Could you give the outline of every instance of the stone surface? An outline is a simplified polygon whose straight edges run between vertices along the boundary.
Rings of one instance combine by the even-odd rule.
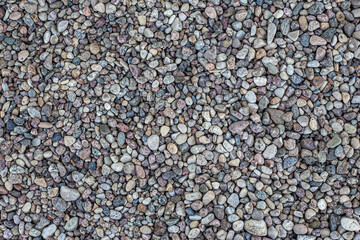
[[[206,239],[233,240],[256,239],[360,239],[360,196],[359,192],[360,144],[359,134],[360,102],[360,0],[300,1],[271,0],[205,1],[36,0],[2,0],[0,6],[0,239],[155,239]]]

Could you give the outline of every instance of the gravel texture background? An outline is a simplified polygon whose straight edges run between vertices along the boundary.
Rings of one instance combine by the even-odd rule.
[[[268,0],[0,0],[0,239],[67,240],[126,240],[130,239],[179,240],[191,239],[226,240],[295,239],[300,240],[333,239],[360,240],[360,145],[359,141],[360,99],[360,0],[326,0],[320,1]]]

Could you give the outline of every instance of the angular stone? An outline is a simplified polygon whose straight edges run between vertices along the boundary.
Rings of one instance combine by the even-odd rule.
[[[65,136],[64,139],[64,145],[68,147],[72,146],[76,141],[76,139],[72,136]]]
[[[272,119],[275,124],[284,124],[284,119],[283,121],[282,117],[284,114],[284,112],[280,110],[276,109],[267,109],[267,111],[269,114],[271,119]]]

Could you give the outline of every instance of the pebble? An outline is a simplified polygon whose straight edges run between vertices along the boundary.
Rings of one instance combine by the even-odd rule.
[[[354,231],[356,232],[360,230],[360,226],[359,222],[355,219],[346,217],[342,217],[344,218],[341,218],[341,226],[347,231]]]
[[[60,192],[61,198],[65,200],[66,201],[73,201],[77,200],[80,196],[80,193],[75,189],[70,188],[66,186],[62,186],[60,189]]]
[[[69,147],[73,145],[76,141],[76,139],[72,136],[64,136],[64,142],[65,146]]]
[[[233,193],[233,195],[232,193],[228,199],[227,198],[227,203],[233,207],[236,208],[239,204],[240,202],[239,195],[235,193]]]
[[[264,220],[259,220],[261,221],[255,220],[248,220],[244,222],[244,227],[245,231],[246,231],[251,234],[257,236],[266,236],[268,231],[267,228],[267,226]]]
[[[48,226],[43,229],[42,232],[41,236],[45,239],[47,239],[49,237],[53,236],[57,229],[57,226],[54,224],[52,224]]]
[[[70,232],[74,231],[78,228],[78,224],[79,218],[77,217],[73,217],[69,219],[66,223],[64,227],[64,228],[66,231],[70,231]]]
[[[283,168],[286,169],[287,169],[293,166],[297,163],[298,159],[295,157],[289,157],[284,159]]]
[[[155,135],[151,135],[148,139],[147,142],[150,149],[154,151],[158,149],[159,147],[160,141],[159,143],[160,139],[159,136]]]
[[[308,231],[306,226],[303,224],[295,224],[293,228],[295,234],[299,235],[303,235],[307,233],[307,231]]]
[[[54,208],[59,211],[62,212],[66,210],[67,208],[67,204],[65,200],[61,198],[57,197],[55,198],[53,198],[52,203]]]
[[[213,19],[217,17],[217,15],[216,11],[214,7],[208,7],[205,9],[205,13],[209,18]]]
[[[19,52],[18,56],[18,60],[21,62],[25,61],[28,57],[29,56],[29,52],[27,50],[23,50]]]
[[[60,21],[59,21],[57,25],[57,30],[59,33],[63,32],[68,28],[69,22],[70,21],[64,20]]]

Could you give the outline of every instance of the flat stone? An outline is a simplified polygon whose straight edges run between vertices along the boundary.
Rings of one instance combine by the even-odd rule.
[[[189,238],[192,239],[193,239],[199,236],[200,234],[200,229],[198,228],[193,228],[195,229],[191,229],[188,235]]]
[[[267,31],[267,42],[268,44],[272,43],[276,34],[277,28],[275,24],[273,23],[269,23]]]
[[[33,107],[29,107],[27,110],[30,116],[30,117],[35,118],[39,118],[39,119],[41,118],[41,114],[40,111]]]
[[[125,140],[126,140],[124,132],[119,132],[119,133],[117,137],[117,142],[119,146],[123,146],[125,144]]]
[[[194,192],[192,193],[185,193],[185,199],[189,201],[193,201],[198,200],[202,198],[202,194],[199,192]]]

